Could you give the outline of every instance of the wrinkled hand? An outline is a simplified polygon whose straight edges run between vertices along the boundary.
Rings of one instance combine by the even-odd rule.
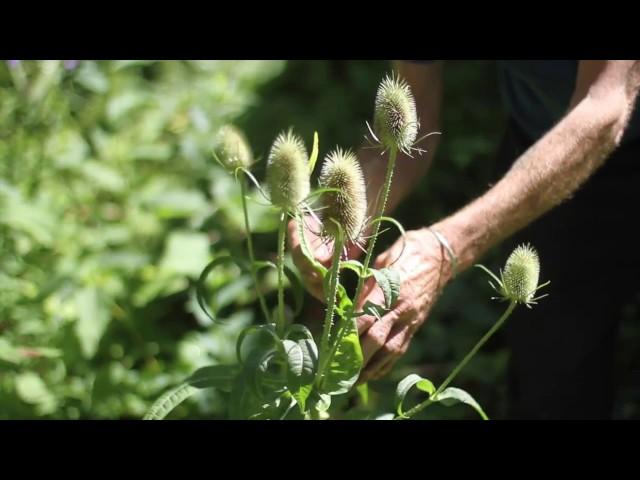
[[[407,232],[405,242],[401,237],[389,249],[378,256],[373,267],[379,269],[386,267],[392,268],[399,273],[401,281],[400,295],[394,308],[377,321],[374,316],[364,315],[357,318],[359,335],[364,357],[363,366],[359,381],[361,383],[381,378],[389,372],[395,363],[407,350],[414,333],[423,323],[445,284],[451,278],[451,267],[446,252],[433,234],[426,229]],[[369,278],[365,284],[361,298],[358,302],[358,311],[362,311],[362,306],[368,301],[384,305],[384,295],[373,278]]]
[[[301,248],[297,225],[295,220],[291,220],[288,225],[288,239],[293,261],[300,272],[301,276],[306,288],[314,297],[323,302],[326,301],[323,289],[323,283],[322,278],[313,265],[304,255]],[[333,242],[324,240],[320,236],[321,226],[312,216],[308,215],[304,217],[305,228],[304,230],[307,243],[316,260],[326,268],[330,268],[333,250]],[[354,244],[349,243],[346,247],[349,259],[356,259],[361,254],[361,250]]]

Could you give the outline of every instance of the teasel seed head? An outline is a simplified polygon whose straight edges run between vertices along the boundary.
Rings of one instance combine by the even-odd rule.
[[[216,153],[217,157],[224,166],[224,167],[233,172],[237,167],[249,168],[253,162],[253,153],[243,133],[232,125],[225,125],[219,129],[216,145]]]
[[[407,83],[398,77],[387,76],[381,83],[378,89],[375,102],[374,125],[375,133],[385,148],[394,148],[409,154],[418,134],[419,126],[416,110],[415,100]]]
[[[539,276],[540,272],[540,264],[538,255],[535,249],[528,244],[518,246],[507,259],[502,276],[502,294],[510,300],[518,303],[527,304],[531,302],[538,287]]]
[[[325,192],[322,196],[322,202],[323,208],[321,212],[324,234],[334,238],[338,233],[338,228],[334,221],[342,227],[345,237],[352,242],[357,242],[362,232],[367,212],[366,187],[363,174],[355,153],[337,148],[326,156],[320,174],[319,181],[321,188],[330,188],[340,190]]]
[[[289,211],[294,211],[299,205],[310,193],[310,185],[308,161],[308,154],[302,139],[296,135],[291,130],[286,133],[281,133],[273,143],[268,159],[266,178],[272,204]]]

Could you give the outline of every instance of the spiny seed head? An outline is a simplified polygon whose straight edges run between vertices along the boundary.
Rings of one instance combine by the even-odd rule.
[[[281,133],[273,143],[268,159],[266,178],[272,204],[290,211],[295,210],[298,206],[310,193],[310,186],[308,160],[308,154],[302,139],[296,135],[291,130],[286,133]]]
[[[340,190],[325,192],[322,197],[323,209],[322,208],[323,227],[326,235],[334,237],[338,234],[338,228],[334,221],[341,226],[346,237],[351,241],[357,241],[361,233],[367,210],[366,189],[364,178],[360,165],[354,153],[337,148],[326,156],[324,161],[319,179],[320,186],[324,188],[331,188]]]
[[[375,133],[386,148],[395,148],[408,154],[417,137],[419,126],[414,98],[409,87],[405,81],[393,76],[387,76],[381,83],[378,89],[375,102],[374,125]]]
[[[233,171],[239,167],[248,168],[253,162],[253,155],[250,147],[245,137],[242,132],[232,125],[225,125],[219,129],[216,144],[216,154],[218,158],[228,170]]]
[[[532,300],[538,285],[540,269],[539,257],[535,249],[528,244],[518,246],[508,258],[502,273],[503,295],[514,302],[521,303],[527,303]]]

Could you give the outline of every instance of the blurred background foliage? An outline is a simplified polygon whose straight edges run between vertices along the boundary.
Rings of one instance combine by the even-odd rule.
[[[140,418],[159,394],[202,365],[234,362],[235,338],[244,326],[259,319],[249,277],[230,265],[215,269],[207,283],[224,324],[212,324],[196,305],[193,284],[212,256],[227,252],[242,254],[245,237],[240,200],[234,180],[210,160],[216,131],[223,123],[234,122],[245,130],[257,156],[264,159],[276,133],[292,125],[310,143],[314,131],[319,131],[321,156],[335,145],[357,148],[362,142],[378,82],[391,66],[386,61],[10,61],[0,64],[0,418]],[[505,122],[493,62],[472,61],[446,63],[442,142],[429,176],[394,215],[409,229],[433,222],[480,194],[491,183],[492,160]],[[370,408],[377,413],[391,411],[396,381],[413,371],[439,382],[497,317],[500,308],[489,301],[491,293],[482,275],[467,271],[446,290],[425,327],[415,337],[411,349],[388,378],[370,385]],[[506,416],[505,376],[508,354],[499,335],[481,352],[460,376],[459,385],[471,392],[493,419]],[[273,258],[275,215],[267,207],[252,201],[250,210],[259,258]],[[214,391],[205,391],[177,408],[170,418],[223,418],[223,399]],[[623,325],[618,362],[619,372],[638,372],[638,325],[630,320]],[[638,380],[621,373],[618,418],[640,418]],[[434,407],[422,418],[475,418],[465,407]],[[273,305],[274,275],[265,272],[260,284]],[[308,297],[305,322],[313,323],[319,307]],[[493,251],[484,263],[497,268],[506,252]],[[628,305],[624,315],[637,318],[637,306]],[[265,161],[256,165],[255,174],[262,179]],[[345,409],[359,402],[345,398]]]

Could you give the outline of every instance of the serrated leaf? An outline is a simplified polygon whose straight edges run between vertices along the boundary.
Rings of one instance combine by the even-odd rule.
[[[416,374],[410,374],[402,380],[399,383],[396,389],[395,400],[397,407],[397,411],[398,415],[403,416],[404,414],[402,408],[403,402],[407,394],[413,386],[416,386],[418,389],[431,395],[436,391],[436,389],[432,382]]]
[[[202,271],[196,283],[196,288],[195,286],[197,304],[212,322],[219,322],[214,312],[211,311],[208,306],[205,297],[206,293],[205,284],[207,278],[213,269],[226,262],[233,261],[233,258],[229,256],[222,256],[216,258],[209,263]]]
[[[234,365],[215,365],[201,368],[195,371],[186,381],[162,395],[152,406],[144,417],[143,420],[160,420],[164,418],[181,403],[201,389],[210,388],[216,388],[222,391],[229,391],[233,384],[234,380],[238,375],[239,367]]]
[[[440,402],[446,406],[450,406],[460,402],[468,405],[475,409],[484,421],[489,419],[481,407],[469,393],[461,389],[453,387],[449,387],[440,393],[434,400],[434,402]]]
[[[199,390],[187,383],[184,383],[162,395],[152,406],[142,420],[162,420],[174,409],[185,400]]]
[[[370,269],[374,276],[383,293],[385,301],[385,307],[387,310],[393,308],[400,294],[400,277],[397,271],[389,268],[385,268],[380,270]]]
[[[306,405],[306,401],[312,390],[318,362],[318,349],[315,340],[306,338],[297,342],[303,354],[303,360],[302,373],[290,387],[294,397],[299,404],[301,412],[304,412]]]
[[[282,343],[284,351],[286,356],[288,369],[288,375],[295,377],[301,377],[303,370],[303,361],[304,359],[302,350],[299,344],[293,341],[289,340],[283,340]]]

